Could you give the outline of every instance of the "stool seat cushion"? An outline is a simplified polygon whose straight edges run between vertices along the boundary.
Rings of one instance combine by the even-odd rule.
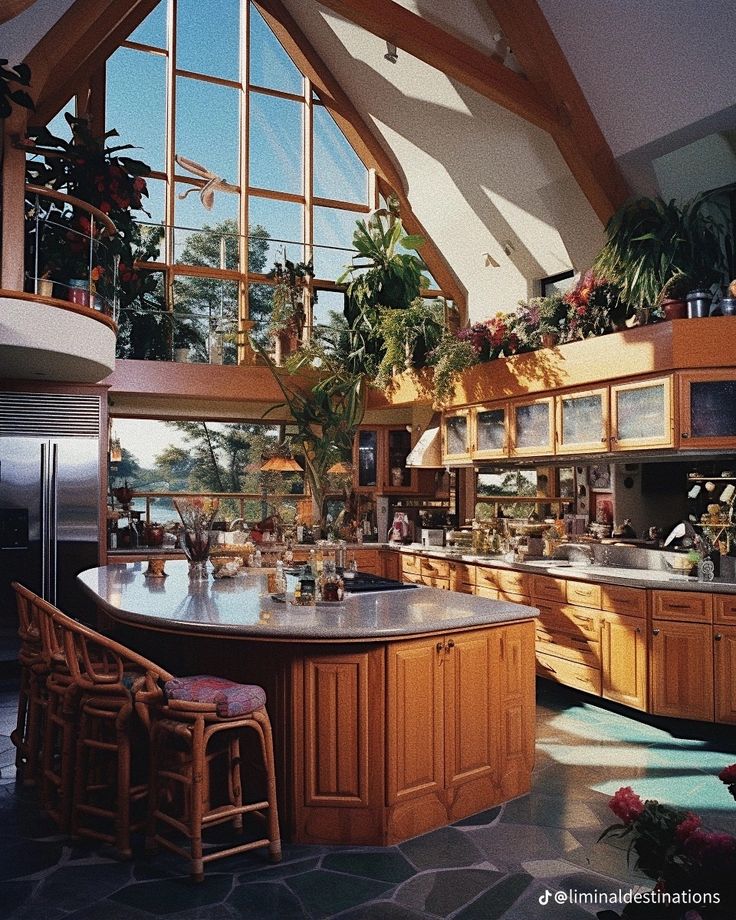
[[[241,684],[219,677],[207,675],[197,675],[188,677],[174,678],[165,683],[165,692],[168,698],[184,701],[215,704],[217,713],[220,717],[229,718],[245,715],[266,705],[266,693],[259,685]]]

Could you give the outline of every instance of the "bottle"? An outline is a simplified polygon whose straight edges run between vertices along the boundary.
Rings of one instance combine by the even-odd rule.
[[[308,563],[299,579],[299,603],[302,605],[310,605],[314,604],[316,591],[316,586],[314,574],[310,565]]]
[[[286,594],[286,578],[284,572],[284,565],[281,560],[277,560],[276,565],[276,570],[274,586],[275,588],[274,593],[279,594]]]
[[[262,554],[260,548],[257,548],[252,556],[252,563],[253,567],[258,568],[262,568]]]
[[[117,549],[117,530],[111,528],[109,536],[109,549]]]

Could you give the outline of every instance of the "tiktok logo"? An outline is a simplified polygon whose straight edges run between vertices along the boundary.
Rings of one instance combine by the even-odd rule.
[[[550,903],[551,893],[548,889],[545,889],[545,893],[538,898],[540,905],[545,906]]]

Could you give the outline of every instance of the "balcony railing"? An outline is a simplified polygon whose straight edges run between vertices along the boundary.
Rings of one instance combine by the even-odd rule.
[[[37,295],[59,299],[103,313],[118,321],[118,256],[112,252],[110,242],[117,234],[117,227],[106,214],[80,199],[46,187],[26,184],[26,262],[25,267],[26,289]]]

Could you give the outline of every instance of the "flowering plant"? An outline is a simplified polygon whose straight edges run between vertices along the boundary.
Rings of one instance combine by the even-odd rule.
[[[590,270],[582,275],[575,286],[563,295],[563,300],[568,306],[567,322],[570,340],[580,339],[604,334],[617,326],[622,327],[630,313],[629,307],[621,298],[620,287]]]
[[[190,499],[174,499],[174,504],[184,525],[183,548],[189,562],[205,562],[209,556],[211,533],[211,527],[219,507],[219,499],[195,497]]]
[[[519,340],[518,335],[514,329],[514,318],[513,314],[498,312],[492,318],[480,323],[476,323],[465,329],[460,330],[456,335],[459,340],[469,342],[481,362],[491,360],[503,355],[513,355],[519,350]]]
[[[599,839],[611,836],[629,839],[629,858],[635,853],[635,867],[655,881],[657,892],[680,892],[688,890],[719,893],[719,902],[687,914],[689,920],[733,917],[736,913],[736,838],[732,834],[705,829],[698,814],[651,800],[643,801],[629,786],[618,789],[608,805],[620,821],[605,830]],[[719,776],[736,799],[736,763],[722,771]],[[674,913],[657,913],[656,917],[680,917],[681,911]]]

